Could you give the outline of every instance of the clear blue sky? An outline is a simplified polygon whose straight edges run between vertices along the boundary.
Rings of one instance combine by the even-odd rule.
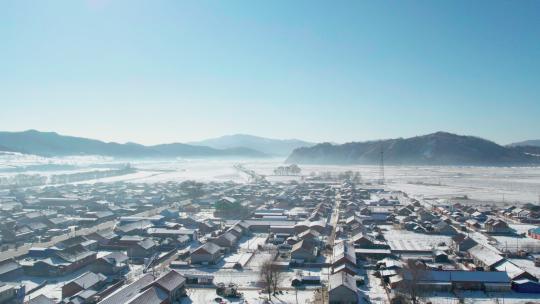
[[[233,133],[245,133],[269,137],[341,142],[418,135],[441,130],[484,137],[500,143],[540,138],[540,1],[209,1],[45,1],[1,0],[0,6],[0,129],[12,131],[34,129],[120,142],[133,141],[145,144],[193,140]]]

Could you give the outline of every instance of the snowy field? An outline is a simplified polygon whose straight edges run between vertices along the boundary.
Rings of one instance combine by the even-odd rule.
[[[466,196],[472,199],[483,201],[538,202],[540,195],[540,167],[461,167],[451,166],[443,167],[421,166],[387,166],[384,171],[388,187],[406,192],[412,195],[428,198],[448,198]],[[196,180],[201,181],[222,181],[249,182],[248,176],[234,168],[234,164],[241,164],[246,168],[266,176],[271,181],[299,180],[300,177],[272,176],[274,168],[283,165],[283,159],[246,160],[188,159],[178,159],[165,161],[135,160],[130,163],[140,171],[132,174],[105,178],[85,182],[109,182],[122,181],[152,183],[170,181]],[[20,173],[48,175],[62,173],[87,171],[96,168],[113,168],[127,161],[101,157],[90,157],[47,158],[15,154],[0,154],[0,178]],[[350,170],[360,172],[364,181],[373,182],[379,178],[379,166],[344,166],[300,165],[303,176],[315,175],[324,172],[338,173]],[[70,166],[69,170],[61,167],[55,172],[53,166]],[[43,169],[41,165],[51,165],[53,168]]]
[[[440,243],[450,244],[451,240],[450,236],[437,235],[423,234],[405,230],[396,229],[392,226],[388,225],[380,225],[381,229],[385,230],[384,234],[388,244],[392,250],[405,251],[430,251],[434,248],[437,248]]]

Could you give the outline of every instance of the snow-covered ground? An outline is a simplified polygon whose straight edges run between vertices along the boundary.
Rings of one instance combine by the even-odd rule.
[[[390,188],[429,198],[434,197],[453,197],[466,195],[472,199],[481,200],[515,202],[537,202],[540,194],[540,167],[469,167],[447,166],[386,166],[385,173],[387,184]],[[274,168],[283,165],[284,159],[276,159],[256,160],[182,159],[164,161],[140,160],[131,161],[132,165],[141,171],[133,174],[100,179],[101,182],[125,181],[151,183],[167,181],[197,180],[202,181],[223,181],[248,182],[248,176],[232,167],[240,163],[246,168],[266,176],[272,181],[298,180],[299,177],[272,176]],[[16,173],[2,170],[16,167],[21,168],[27,167],[31,170],[32,166],[50,164],[75,166],[69,172],[85,171],[97,166],[101,168],[114,167],[126,162],[103,157],[81,157],[47,158],[17,154],[1,154],[0,159],[0,177],[10,176]],[[379,177],[379,166],[369,166],[301,165],[302,175],[307,177],[324,172],[338,173],[350,170],[359,172],[365,181],[376,181]],[[26,171],[17,173],[48,175],[61,172],[48,170],[46,171]]]
[[[290,304],[298,303],[301,304],[309,303],[313,298],[314,290],[298,290],[298,292],[291,290],[285,290],[282,294],[272,297],[272,303],[279,304],[277,303]],[[183,304],[198,303],[217,303],[213,300],[218,296],[213,288],[197,288],[199,289],[190,288],[189,297],[183,298],[181,302]],[[227,298],[223,300],[227,303],[232,303],[257,304],[264,303],[268,296],[259,292],[259,290],[240,290],[243,295],[242,299],[235,299]]]
[[[361,292],[369,299],[371,303],[375,304],[379,304],[388,303],[388,297],[384,288],[381,282],[381,280],[374,275],[375,271],[373,270],[367,270],[365,277],[366,278],[364,286],[360,287]]]
[[[380,225],[381,229],[386,230],[384,234],[387,241],[392,250],[415,251],[429,251],[437,247],[441,243],[445,243],[445,245],[449,245],[451,240],[451,236],[435,235],[425,234],[399,229],[397,229],[390,225]]]

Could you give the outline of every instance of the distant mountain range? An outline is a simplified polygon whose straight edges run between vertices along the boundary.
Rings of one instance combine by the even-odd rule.
[[[287,156],[295,149],[302,147],[310,147],[316,144],[296,139],[289,139],[285,140],[265,138],[251,135],[239,134],[234,135],[228,135],[189,143],[203,146],[207,146],[218,149],[228,149],[242,147],[264,152],[265,153],[277,156]]]
[[[218,149],[209,147],[178,143],[165,144],[150,146],[145,146],[140,144],[132,143],[121,144],[112,142],[108,142],[78,137],[60,135],[54,132],[41,132],[34,130],[19,132],[0,132],[0,151],[18,152],[28,154],[32,154],[51,157],[52,156],[95,155],[109,156],[123,158],[163,158],[186,157],[231,157],[254,158],[268,157],[269,155],[265,153],[251,149],[242,147],[226,149]]]
[[[527,141],[518,142],[510,144],[507,146],[513,149],[529,155],[540,156],[540,140],[525,140]]]
[[[540,146],[532,146],[528,145],[530,146],[510,146],[510,148],[516,151],[530,155],[536,156],[540,156]]]
[[[513,143],[507,146],[517,147],[515,146],[525,146],[540,147],[540,140],[527,140],[525,141]]]
[[[516,148],[502,146],[490,141],[476,137],[468,136],[462,136],[444,132],[438,132],[432,134],[403,139],[403,138],[363,142],[354,142],[338,145],[324,143],[306,148],[298,148],[289,156],[286,162],[301,164],[379,164],[382,150],[384,163],[391,165],[450,165],[495,166],[518,165],[540,165],[540,156],[532,155]]]
[[[295,139],[287,140],[280,140],[240,134],[227,136],[190,143],[175,143],[147,146],[135,143],[127,143],[123,144],[70,136],[65,136],[52,132],[41,132],[34,130],[19,132],[0,132],[0,151],[17,152],[45,156],[99,155],[120,158],[174,158],[178,157],[193,158],[227,157],[232,158],[262,158],[290,154],[285,162],[301,164],[379,164],[382,150],[385,165],[433,165],[510,166],[540,165],[540,146],[532,146],[529,141],[525,147],[519,144],[503,146],[481,138],[469,136],[462,136],[444,132],[439,132],[423,136],[341,144],[322,143],[316,144]]]

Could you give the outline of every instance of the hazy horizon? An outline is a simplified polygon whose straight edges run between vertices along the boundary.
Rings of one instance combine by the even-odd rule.
[[[334,3],[306,1],[238,2],[89,1],[5,1],[0,4],[0,34],[3,38],[0,54],[0,131],[20,131],[30,129],[115,142],[135,142],[148,145],[175,142],[188,142],[238,133],[281,139],[295,138],[312,142],[345,142],[416,136],[441,131],[481,137],[502,144],[540,138],[540,59],[540,17],[540,1],[505,2],[501,1],[403,2],[348,2]]]

